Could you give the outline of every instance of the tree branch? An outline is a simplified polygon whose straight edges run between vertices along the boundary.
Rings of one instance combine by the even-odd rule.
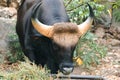
[[[69,11],[67,12],[72,11],[78,8],[84,4],[81,4],[76,7],[68,10],[66,11]]]
[[[65,8],[73,1],[71,0],[69,0],[65,6]]]

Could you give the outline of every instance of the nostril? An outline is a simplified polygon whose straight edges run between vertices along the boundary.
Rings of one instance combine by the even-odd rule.
[[[62,73],[66,75],[70,74],[73,70],[73,67],[63,67],[62,72]]]
[[[71,73],[73,71],[74,67],[75,66],[71,63],[62,63],[60,66],[60,70],[63,74],[67,74],[66,75]]]
[[[69,68],[75,66],[71,63],[64,63],[63,62],[62,67],[66,67]]]
[[[69,68],[71,67],[64,67],[63,70],[68,72],[72,72],[73,68],[74,67]]]

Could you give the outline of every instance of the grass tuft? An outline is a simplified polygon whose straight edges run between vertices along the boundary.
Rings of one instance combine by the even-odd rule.
[[[49,70],[47,70],[47,69],[36,66],[34,63],[26,62],[20,62],[16,65],[15,65],[8,69],[9,68],[0,70],[0,80],[52,80],[52,79],[49,75]]]

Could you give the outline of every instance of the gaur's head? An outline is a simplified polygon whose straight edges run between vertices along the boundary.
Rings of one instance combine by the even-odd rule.
[[[55,59],[59,66],[60,70],[63,74],[68,74],[72,72],[74,67],[73,62],[73,53],[78,42],[80,37],[87,32],[87,31],[90,27],[93,21],[93,17],[91,15],[93,15],[92,9],[88,4],[90,11],[90,16],[88,17],[86,21],[79,25],[78,25],[75,23],[68,22],[64,22],[56,23],[52,25],[46,25],[40,22],[35,16],[37,14],[36,11],[34,13],[31,19],[32,24],[37,31],[41,34],[51,39],[52,42],[53,52],[55,56],[53,56],[57,59]]]

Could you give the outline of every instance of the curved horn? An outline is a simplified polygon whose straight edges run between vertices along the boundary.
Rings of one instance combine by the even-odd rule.
[[[44,24],[39,21],[36,17],[38,14],[37,13],[37,9],[38,9],[40,4],[39,4],[33,9],[31,21],[33,26],[38,32],[47,37],[52,37],[52,32],[53,26],[49,26]]]
[[[52,30],[53,26],[50,26],[43,24],[37,19],[32,18],[31,20],[34,27],[38,32],[47,37],[52,37]]]
[[[88,7],[89,5],[89,9],[90,13],[89,16],[86,21],[79,25],[78,24],[79,30],[82,35],[88,31],[92,24],[94,15],[93,11],[90,5],[87,3]]]

